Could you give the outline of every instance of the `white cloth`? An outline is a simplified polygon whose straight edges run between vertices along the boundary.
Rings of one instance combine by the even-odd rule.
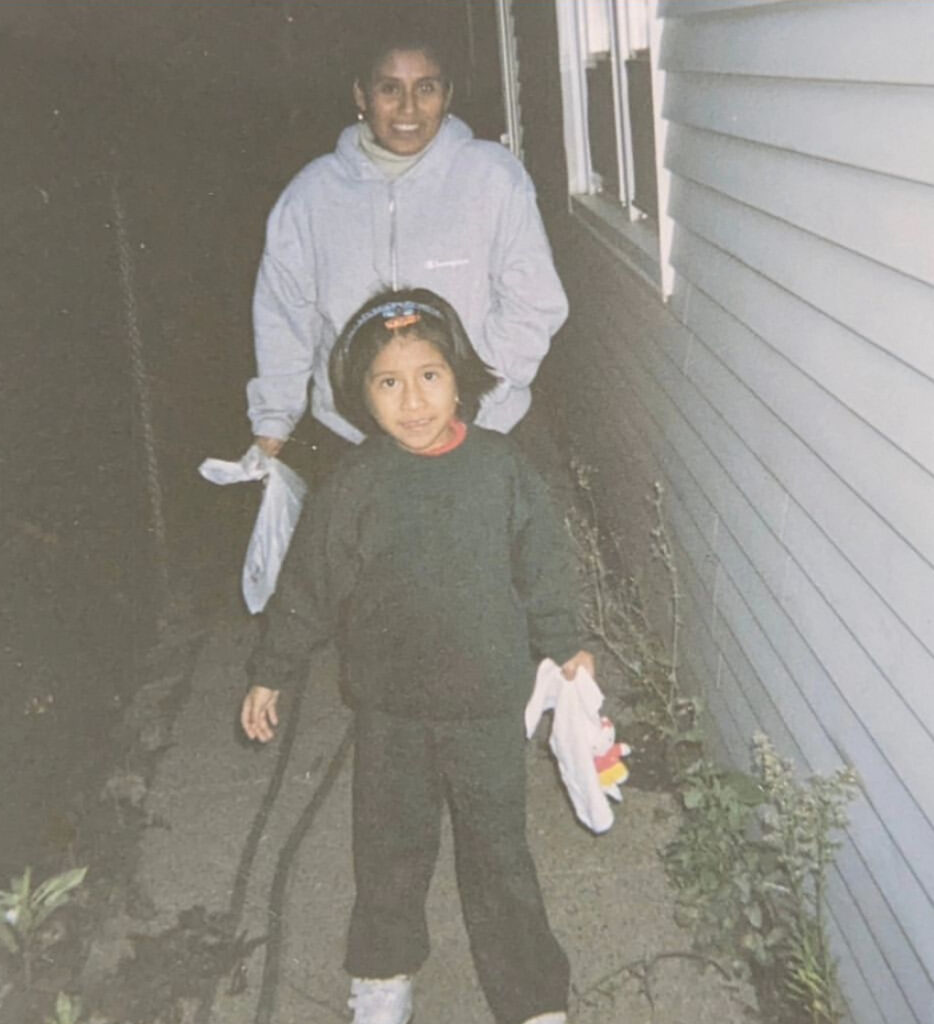
[[[593,678],[584,669],[579,669],[573,680],[567,680],[556,663],[547,658],[539,666],[533,691],[525,710],[525,722],[527,739],[533,735],[544,712],[554,711],[549,745],[556,758],[561,776],[578,819],[595,833],[605,832],[613,825],[614,816],[606,793],[618,800],[622,798],[616,785],[604,791],[593,758],[606,754],[615,741],[613,725],[599,715],[604,696]]]
[[[264,493],[254,528],[247,549],[242,575],[242,592],[249,611],[254,614],[262,611],[273,592],[299,516],[307,489],[301,478],[289,467],[276,458],[267,455],[256,445],[252,445],[238,462],[213,459],[205,459],[198,468],[205,479],[220,485],[253,481],[264,481]]]

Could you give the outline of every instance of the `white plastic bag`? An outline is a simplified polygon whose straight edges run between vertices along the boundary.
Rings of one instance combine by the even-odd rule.
[[[599,686],[585,669],[579,667],[573,680],[565,679],[559,665],[547,658],[539,666],[533,691],[525,710],[526,736],[531,739],[545,711],[554,711],[549,745],[557,761],[561,777],[578,819],[595,834],[606,832],[613,825],[614,815],[607,796],[619,801],[623,798],[617,784],[603,785],[595,759],[608,753],[615,744],[615,730],[610,721],[599,714],[604,698]],[[627,745],[619,744],[615,754],[619,758],[631,752]]]
[[[307,487],[298,474],[276,458],[267,455],[254,444],[238,462],[206,458],[198,468],[205,479],[220,485],[251,481],[264,480],[264,494],[247,550],[242,575],[242,592],[249,611],[254,614],[262,611],[275,589],[279,573],[301,511]]]

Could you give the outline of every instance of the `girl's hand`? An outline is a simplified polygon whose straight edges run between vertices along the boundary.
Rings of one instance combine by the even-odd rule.
[[[562,667],[562,672],[565,678],[569,680],[573,680],[578,670],[582,667],[592,678],[595,674],[595,664],[593,655],[589,651],[581,650],[565,663]]]
[[[279,691],[260,686],[253,686],[246,695],[243,702],[240,719],[243,730],[249,739],[265,743],[274,738],[275,729],[278,724],[278,716],[276,707],[279,695]]]

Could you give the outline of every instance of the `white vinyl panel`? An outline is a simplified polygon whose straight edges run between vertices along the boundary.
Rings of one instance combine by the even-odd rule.
[[[934,381],[897,360],[756,271],[692,233],[682,229],[679,235],[676,254],[677,264],[693,282],[785,358],[922,466],[934,471]],[[928,520],[927,531],[934,561],[934,532]]]
[[[790,507],[790,524],[783,541],[799,562],[788,560],[783,576],[781,592],[767,592],[762,574],[757,571],[754,580],[740,563],[731,562],[722,536],[719,542],[720,560],[726,559],[729,571],[735,580],[737,571],[745,581],[742,590],[755,608],[767,608],[767,599],[777,601],[787,592],[807,591],[808,599],[805,603],[808,609],[795,615],[794,633],[772,612],[768,618],[768,635],[782,634],[781,650],[794,650],[792,643],[796,636],[799,644],[817,629],[816,622],[829,633],[810,637],[809,642],[820,652],[825,647],[837,648],[841,642],[839,632],[843,628],[838,616],[853,613],[853,622],[846,621],[849,633],[843,636],[851,650],[855,649],[854,632],[860,644],[872,644],[872,653],[861,646],[856,651],[862,671],[873,678],[854,702],[862,713],[866,727],[875,729],[876,716],[882,716],[887,722],[882,731],[890,733],[889,748],[899,754],[923,748],[925,742],[930,742],[931,717],[931,655],[890,612],[876,593],[870,590],[833,544],[795,504]],[[806,662],[797,676],[802,679],[813,679],[817,697],[832,692],[824,686],[817,687],[814,662]],[[908,763],[907,774],[916,778],[930,796],[933,786],[929,774]],[[839,678],[840,684],[848,692],[858,687],[860,676],[855,676],[850,664]],[[838,706],[823,716],[830,729],[843,724]],[[890,715],[896,721],[909,723],[903,735],[888,726]],[[909,744],[902,748],[902,739],[920,736],[921,748]],[[897,681],[887,680],[879,666],[883,664]],[[829,662],[839,660],[839,650],[826,657]],[[822,605],[822,617],[811,610],[814,605]],[[825,594],[822,597],[811,576],[817,579]],[[930,878],[934,892],[934,872]],[[849,731],[855,720],[847,722]],[[724,527],[729,525],[729,517],[724,520]]]
[[[663,116],[674,123],[914,181],[934,185],[934,90],[929,86],[894,86],[871,83],[798,81],[785,79],[668,73]]]
[[[909,714],[908,728],[926,721],[929,734],[934,725],[934,690],[924,682],[934,677],[934,660],[796,505],[789,505],[787,516],[795,527],[793,531],[783,511],[780,526],[784,546],[765,526],[758,510],[762,502],[752,505],[721,466],[723,437],[733,441],[732,467],[740,464],[744,453],[738,438],[732,431],[710,431],[710,410],[691,384],[682,380],[679,385],[676,369],[662,357],[650,358],[650,371],[637,388],[657,405],[661,400],[654,392],[654,380],[666,391],[666,399],[690,421],[691,427],[672,433],[666,429],[667,438],[703,486],[721,522],[720,535],[725,528],[773,594],[781,595],[789,569],[787,550],[797,551],[794,541],[803,530],[809,542],[807,554],[798,560],[812,571],[816,564],[826,569],[819,584],[836,598],[830,604],[839,611],[841,602],[857,620],[852,628],[860,639],[866,663],[904,678],[914,700],[909,702],[901,687],[891,691],[897,694],[892,713],[883,720],[901,720]],[[872,714],[877,695],[867,699],[863,711]],[[745,461],[758,465],[758,461],[745,449]],[[934,593],[934,569],[928,581]],[[664,417],[669,424],[675,421],[670,413]],[[874,681],[873,694],[879,693]]]
[[[644,447],[653,466],[666,466],[665,473],[650,473],[636,485],[629,477],[627,487],[642,486],[646,492],[636,496],[639,501],[648,494],[653,479],[667,479],[663,513],[669,530],[678,537],[678,565],[688,605],[685,614],[693,632],[703,639],[698,649],[713,659],[707,661],[695,651],[688,659],[697,679],[706,681],[716,677],[716,649],[710,637],[715,611],[713,596],[716,567],[711,555],[711,507],[696,495],[696,487],[682,461],[680,453],[665,440],[656,401],[646,405],[647,389],[641,385],[645,378],[640,366],[628,351],[614,374],[613,390],[623,390],[629,399],[606,410],[601,428],[609,433],[615,443],[628,448]],[[652,571],[652,589],[664,589],[667,584],[653,582],[660,577],[659,567],[652,568],[648,532],[652,524],[646,519],[644,534],[635,534],[631,526],[621,535],[626,546],[627,572],[643,579],[643,588],[647,587],[646,576]],[[697,522],[681,497],[683,488],[695,491],[695,496],[689,503],[701,523]],[[654,622],[659,634],[668,640],[664,623]],[[628,334],[630,323],[623,321],[617,325],[621,331]],[[608,518],[605,527],[614,531],[618,524]],[[621,370],[624,376],[622,385],[617,375]]]
[[[809,588],[812,606],[804,617],[805,624],[821,620],[820,640],[832,635],[834,642],[827,641],[835,652],[845,639],[849,645],[850,660],[847,672],[840,676],[852,706],[855,684],[848,670],[852,668],[872,675],[871,691],[857,694],[857,711],[863,710],[867,723],[877,713],[887,725],[883,731],[889,735],[889,757],[897,761],[906,749],[917,751],[927,742],[934,755],[934,744],[898,695],[877,671],[836,617],[822,603],[817,592]],[[783,563],[787,575],[789,562],[784,559],[784,551],[767,532],[763,535],[758,515],[733,493],[726,482],[722,481],[710,488],[722,496],[719,504],[721,523],[718,533],[718,546],[732,545],[733,572],[739,564],[747,590],[752,586],[762,600],[767,591],[769,573],[761,572],[761,566],[749,561],[765,535]],[[667,413],[659,418],[666,421],[665,439],[691,467],[691,474],[708,486],[718,471],[716,462],[702,444],[684,444],[688,431],[670,432],[672,417]],[[686,476],[679,477],[680,490],[688,495],[688,507],[695,506],[695,517],[707,520],[711,513],[709,501],[691,493],[698,485],[685,486]],[[927,777],[921,762],[908,760],[903,774],[914,775],[916,783]],[[639,383],[639,391],[646,395],[651,404],[661,404],[649,377]],[[754,523],[756,544],[743,543],[743,536],[749,537],[749,525]],[[799,722],[791,729],[795,735],[808,726],[815,728],[813,719],[810,723]],[[772,592],[777,592],[776,574],[772,573]],[[907,745],[902,748],[897,740],[901,735]],[[883,617],[886,613],[883,606],[878,609]],[[705,566],[698,566],[698,571],[705,572]],[[721,501],[724,494],[728,495],[727,502]],[[830,693],[823,687],[819,693]],[[679,533],[684,523],[678,522]]]
[[[722,520],[754,562],[772,592],[780,595],[787,564],[782,554],[792,549],[799,563],[807,567],[810,577],[820,579],[821,590],[827,601],[849,625],[873,660],[928,729],[934,732],[934,657],[887,607],[853,566],[802,511],[715,409],[707,403],[692,381],[681,380],[681,398],[677,393],[676,367],[660,363],[654,372],[659,381],[671,380],[666,389],[672,402],[689,411],[691,422],[702,444],[713,454],[705,463],[692,461],[705,480],[712,465],[714,475],[727,466],[730,480],[742,493],[738,499],[726,483],[718,489],[727,496],[726,504],[717,508]],[[762,523],[768,523],[775,540],[761,539]],[[930,582],[934,593],[934,569]],[[743,387],[733,379],[733,387]]]
[[[741,703],[723,702],[721,680],[723,665],[719,638],[724,628],[716,608],[716,591],[708,589],[704,582],[710,552],[697,526],[679,503],[676,511],[669,503],[666,518],[676,535],[679,584],[684,597],[681,613],[682,623],[679,662],[682,669],[687,668],[692,681],[698,686],[697,694],[709,709],[711,695],[720,694],[720,710],[716,717],[721,731],[726,727],[732,731],[733,737],[727,741],[730,748],[740,753],[740,765],[748,755],[748,745],[755,719],[748,702],[744,697]]]
[[[882,674],[847,627],[826,603],[816,585],[796,563],[790,563],[781,602],[783,607],[857,716],[871,733],[875,741],[930,822],[934,822],[934,780],[930,768],[934,761],[934,742],[929,731],[904,701],[893,683]],[[819,708],[825,695],[817,691],[813,696]]]
[[[683,590],[686,596],[681,633],[681,647],[679,653],[679,672],[687,667],[692,681],[697,687],[696,694],[709,711],[709,694],[718,690],[722,662],[717,641],[712,629],[720,630],[718,620],[712,621],[698,609],[705,604],[709,610],[712,606],[712,596],[702,585],[687,554],[682,555],[680,547],[678,563]],[[740,735],[737,716],[730,707],[731,726]],[[738,708],[736,713],[742,718],[744,709]],[[743,731],[743,744],[748,740],[748,734]]]
[[[927,283],[934,284],[934,203],[929,186],[681,126],[669,133],[665,164],[673,173],[706,186]]]
[[[794,743],[811,770],[828,770],[853,757],[834,737],[836,723],[844,717],[854,724],[852,709],[834,678],[807,643],[792,612],[780,603],[780,598],[767,587],[735,537],[722,530],[717,550],[724,570],[718,586],[720,609],[753,676],[760,679],[773,707],[760,709],[764,720],[779,711],[783,731],[795,738]],[[788,638],[809,668],[806,675],[800,676],[785,662],[786,650],[775,647],[773,638],[777,632]],[[735,652],[730,653],[730,643],[724,643],[724,650],[735,670],[739,670]],[[865,728],[860,727],[863,747],[876,745]],[[898,786],[898,775],[889,771],[888,778]],[[869,750],[878,763],[878,750]]]
[[[642,346],[637,345],[627,351],[621,363],[645,413],[644,425],[641,432],[645,443],[652,453],[654,461],[665,467],[679,491],[667,494],[663,508],[669,510],[677,504],[685,506],[696,525],[704,549],[710,553],[717,530],[716,497],[702,492],[688,468],[694,459],[706,457],[702,447],[681,410],[668,399],[658,382],[634,353]],[[712,559],[708,558],[705,566],[698,562],[698,573],[707,591],[712,591],[715,568]]]
[[[929,1018],[915,1015],[893,972],[892,966],[874,941],[869,922],[855,900],[856,894],[847,888],[836,871],[831,871],[828,877],[828,901],[831,911],[826,921],[832,949],[841,959],[838,965],[839,979],[851,1011],[853,1024],[876,1024],[880,1020],[887,1024],[929,1024]]]
[[[638,395],[647,404],[638,410],[639,433],[653,449],[653,460],[668,466],[670,475],[679,482],[669,485],[669,520],[677,537],[687,539],[684,558],[679,559],[683,581],[690,597],[686,603],[686,613],[694,617],[699,606],[711,604],[705,587],[701,585],[693,567],[696,562],[706,569],[708,540],[702,535],[680,496],[698,485],[691,474],[678,452],[671,448],[661,428],[673,416],[659,387],[646,387],[647,378],[663,375],[653,372],[655,354],[642,338],[626,355],[627,393]],[[758,674],[748,669],[737,652],[719,670],[720,686],[708,687],[710,708],[720,722],[722,736],[737,766],[748,765],[748,735],[751,719],[746,693],[756,693],[749,684]],[[865,926],[856,937],[861,962],[870,965],[875,984],[888,994],[887,1005],[908,1007],[891,977],[878,975],[884,962]],[[908,903],[906,920],[910,920],[911,909],[925,906],[913,893],[917,892],[900,877],[901,871],[892,869],[892,856],[888,840],[880,844],[877,824],[873,834],[874,849],[886,858],[884,868],[895,880]],[[912,805],[894,788],[885,806],[898,826],[908,828],[912,825]],[[695,636],[687,666],[700,679],[710,678],[710,646],[707,657],[695,658],[699,645]],[[876,752],[877,762],[870,762],[856,745],[861,761],[878,785],[884,788],[886,777],[894,777]],[[828,714],[835,726],[849,735],[861,729],[860,723],[830,710]],[[721,648],[737,651],[733,632],[716,623]],[[794,731],[811,746],[820,729],[813,734],[802,721],[792,715]],[[833,685],[827,680],[823,682],[816,669],[804,673],[820,689]],[[688,501],[706,520],[707,504],[695,498]],[[912,954],[907,950],[896,950],[896,961],[907,964]],[[784,651],[791,643],[791,636],[778,633],[778,645]],[[625,323],[621,325],[620,346],[629,346]],[[778,700],[784,714],[790,701],[784,691]],[[737,664],[743,678],[742,688],[731,665]],[[730,621],[735,628],[740,616],[731,609]],[[722,526],[716,533],[718,546],[723,538]],[[824,747],[826,757],[834,757],[832,748]],[[904,870],[904,863],[896,852],[897,864]],[[910,1018],[892,1018],[898,1024]],[[756,718],[768,718],[760,711]],[[700,624],[697,631],[707,628]]]
[[[716,584],[716,561],[712,555],[710,522],[712,509],[700,493],[678,450],[669,443],[661,424],[667,415],[659,407],[660,392],[656,391],[630,352],[624,361],[628,380],[625,391],[635,399],[615,408],[612,415],[613,436],[628,445],[641,442],[650,450],[652,463],[667,466],[667,483],[663,514],[671,533],[677,537],[679,578],[685,593],[684,616],[687,624],[682,639],[682,658],[688,671],[710,694],[714,694],[719,670],[715,632],[723,628],[717,619],[714,591]],[[748,758],[749,731],[738,726],[733,708],[717,693],[710,711],[715,712],[721,737],[738,764]],[[649,559],[647,542],[629,537],[627,541]],[[630,569],[637,574],[646,566],[636,563]],[[656,399],[649,408],[642,400],[653,395]],[[623,321],[618,327],[625,333],[631,325]]]
[[[660,383],[672,408],[679,410],[686,424],[676,431],[668,429],[666,435],[704,489],[711,506],[711,514],[719,517],[736,538],[739,545],[747,551],[766,584],[776,592],[780,590],[788,553],[779,540],[787,504],[786,496],[774,477],[764,471],[760,472],[761,464],[746,451],[747,458],[740,463],[740,443],[733,433],[732,453],[710,444],[709,439],[719,440],[731,433],[723,422],[720,431],[704,421],[712,418],[713,413],[706,401],[688,381],[677,381],[670,365],[655,360],[648,378]],[[758,484],[766,482],[767,489],[747,493],[732,476],[732,469]],[[767,514],[761,497],[771,501]],[[766,520],[766,515],[773,518],[773,529]]]
[[[708,740],[717,744],[720,752],[724,752],[729,764],[738,768],[748,769],[751,737],[759,727],[757,716],[721,653],[718,639],[726,627],[716,618],[713,623],[717,635],[711,632],[711,624],[704,615],[695,613],[696,609],[706,601],[711,608],[710,596],[701,584],[688,551],[684,549],[678,559],[682,585],[686,596],[681,651],[681,676],[690,680],[684,688],[699,697],[702,705],[702,725],[711,725],[715,736],[708,734]]]
[[[659,0],[659,16],[666,18],[691,17],[703,14],[737,13],[767,4],[774,4],[788,2],[788,0]]]
[[[665,495],[661,512],[671,533],[677,536],[679,546],[690,559],[693,574],[697,582],[694,588],[696,608],[708,630],[716,631],[715,597],[717,568],[715,545],[719,527],[716,505],[698,483],[696,459],[705,457],[680,409],[672,403],[642,361],[631,353],[626,361],[627,370],[636,392],[640,395],[644,410],[643,440],[656,462],[666,467]],[[692,457],[684,457],[689,450]]]
[[[718,685],[707,690],[704,695],[705,705],[718,722],[722,721],[724,714],[728,714],[730,735],[726,736],[721,728],[718,732],[728,752],[731,767],[748,772],[751,766],[752,737],[758,732],[765,731],[762,724],[730,662],[722,658]],[[744,679],[742,683],[748,686],[748,679]]]
[[[921,373],[934,380],[934,344],[930,343],[934,314],[934,288],[744,204],[738,203],[707,187],[676,177],[673,182],[670,212],[678,223],[736,258]]]
[[[909,867],[905,856],[882,826],[878,811],[862,800],[850,805],[851,834],[866,856],[875,881],[883,879],[888,893],[882,906],[881,896],[871,914],[876,929],[884,933],[883,944],[902,966],[915,958],[915,953],[926,957],[934,955],[934,936],[928,926],[931,919],[931,899]],[[757,622],[752,621],[750,611],[731,584],[724,588],[724,611],[731,623],[734,635],[746,645],[753,661],[747,661],[745,652],[737,654],[728,643],[723,646],[731,667],[747,677],[760,677],[773,688],[772,700],[759,709],[765,731],[777,742],[780,751],[788,753],[787,741],[780,742],[783,726],[789,728],[797,740],[803,740],[821,772],[828,772],[841,762],[838,755],[827,745],[823,730],[812,709],[804,706],[784,666],[779,664],[768,640]],[[904,793],[902,783],[867,740],[861,743],[869,751],[870,759],[854,758],[855,765],[872,784],[866,787],[878,807],[897,820],[901,828],[916,820],[910,846],[926,850],[934,839],[934,832]],[[853,891],[861,895],[867,891],[868,870],[860,859],[858,876],[850,881]],[[852,713],[845,705],[836,713],[848,720],[840,724],[852,726]],[[781,724],[776,726],[775,705],[781,710]],[[895,818],[896,810],[906,812],[906,819]],[[784,685],[777,686],[778,679],[785,679]],[[852,734],[862,732],[857,725]],[[827,681],[821,687],[833,686]]]
[[[731,671],[720,656],[718,644],[725,627],[717,611],[716,598],[716,562],[707,525],[710,518],[711,508],[686,464],[682,462],[679,449],[672,446],[660,422],[666,418],[663,412],[644,434],[645,442],[652,450],[654,459],[669,467],[664,514],[669,530],[676,539],[679,581],[684,591],[686,606],[681,611],[690,624],[682,635],[682,656],[686,667],[703,688],[702,697],[717,721],[720,736],[736,765],[748,768],[750,739],[758,724],[752,708],[735,679],[724,683],[724,673]],[[730,689],[733,700],[725,699],[724,686]]]
[[[717,458],[724,453],[712,451],[698,432],[695,415],[705,413],[700,399],[693,388],[684,387],[678,388],[675,380],[664,381],[649,374],[641,384],[663,409],[665,439],[680,456],[703,491],[708,505],[706,512],[708,518],[717,517],[728,524],[731,530],[738,535],[744,548],[749,551],[761,575],[776,589],[780,588],[786,556],[785,549],[760,515],[757,507],[753,505]],[[781,503],[777,510],[781,517],[784,498],[775,495]],[[654,390],[658,387],[662,388],[664,396]],[[669,369],[662,364],[659,369],[665,372]]]
[[[853,80],[886,83],[931,84],[934,80],[934,64],[929,57],[934,50],[934,4],[919,0],[818,0],[812,3],[765,6],[756,11],[730,16],[668,19],[663,27],[660,65],[666,71],[694,71],[821,80]]]
[[[895,1024],[892,1018],[886,1017],[878,999],[867,978],[860,970],[831,910],[825,918],[831,951],[837,959],[837,976],[844,1003],[844,1024]],[[887,969],[882,962],[869,977],[877,977],[880,970]],[[920,1024],[916,1021],[905,1017],[898,1024]],[[864,932],[853,938],[864,940]]]
[[[627,571],[638,572],[649,560],[649,533],[653,521],[646,500],[655,481],[663,479],[678,456],[671,447],[664,449],[667,467],[664,471],[652,442],[660,428],[639,385],[641,378],[629,368],[634,359],[630,346],[643,344],[640,324],[623,315],[613,326],[612,346],[615,350],[612,373],[584,378],[581,382],[588,396],[587,406],[574,414],[572,426],[584,462],[590,462],[592,433],[598,426],[611,448],[620,453],[618,461],[601,465],[596,482],[601,494],[606,489],[608,500],[602,510],[608,527],[615,517],[614,527],[625,525],[626,529],[614,529],[624,549],[624,555],[633,562]],[[585,358],[590,361],[594,352],[590,348]],[[620,344],[621,335],[628,339],[626,346]],[[593,335],[588,341],[588,347],[595,341]],[[599,339],[600,347],[609,342]]]
[[[758,628],[750,625],[748,609],[741,616],[737,611],[738,593],[728,581],[725,587],[721,584],[721,605],[732,629],[717,625],[719,649],[729,654],[719,671],[719,686],[708,684],[705,694],[711,710],[721,723],[721,733],[736,765],[748,769],[749,741],[756,728],[765,728],[776,741],[787,744],[788,728],[806,739],[806,746],[813,746],[811,739],[823,731],[809,708],[791,695],[796,691],[788,676],[790,690],[783,690],[777,700],[789,724],[783,729],[784,719],[776,719],[773,702],[759,697],[757,714],[753,714],[749,699],[759,688],[759,674],[735,643],[732,630],[738,628],[748,643],[749,632]],[[925,897],[898,854],[887,836],[880,842],[879,821],[874,819],[870,833],[874,851],[885,859],[884,867],[888,877],[896,882],[896,897],[902,905],[899,910],[909,924],[917,930],[917,942],[924,944],[927,916],[924,911]],[[668,505],[672,528],[679,538],[690,538],[684,550],[690,555],[688,564],[681,560],[681,578],[686,592],[693,596],[688,606],[694,608],[708,601],[707,589],[699,583],[696,566],[706,566],[706,545],[680,497]],[[898,792],[892,797],[892,789],[885,789],[884,805],[895,813],[900,824],[908,826],[918,817],[917,809]],[[885,788],[886,779],[891,779],[891,786],[900,789],[900,783],[869,742],[874,761],[859,757],[861,764],[870,771],[876,787]],[[690,658],[692,670],[700,679],[711,679],[711,661],[717,652],[708,645],[704,645],[708,653],[697,666],[695,657]],[[652,440],[660,460],[672,463],[667,441],[657,432]],[[832,714],[832,719],[853,731],[861,728],[848,710]],[[864,934],[860,939],[864,958],[879,960],[879,953],[870,949],[872,941]],[[824,742],[823,767],[836,762],[833,748]],[[679,482],[678,493],[696,486],[693,482],[685,488],[685,471],[677,472]],[[904,963],[913,956],[908,949],[896,950],[898,961]],[[694,652],[699,645],[696,634],[685,632],[684,641],[694,640]],[[930,829],[921,849],[926,848],[930,838]],[[723,528],[717,533],[722,543]],[[828,679],[820,689],[831,685]]]
[[[917,1015],[923,1019],[923,1010],[934,994],[931,972],[934,967],[934,930],[929,926],[934,917],[934,907],[929,896],[920,890],[900,854],[879,836],[879,819],[858,801],[850,805],[850,833],[854,841],[844,843],[836,855],[836,866],[840,877],[846,884],[865,918],[871,921],[876,943],[888,962],[901,990]],[[885,880],[885,889],[879,886],[880,880]],[[934,842],[933,832],[928,842]]]
[[[704,595],[695,604],[706,626],[715,633],[717,628],[715,600],[717,561],[715,549],[721,527],[718,508],[729,502],[743,504],[747,510],[761,554],[761,562],[772,561],[774,577],[780,574],[784,553],[715,460],[691,426],[683,405],[677,403],[668,395],[652,370],[656,358],[650,346],[637,344],[628,350],[622,360],[634,394],[639,394],[639,431],[655,462],[667,467],[668,481],[663,513],[682,550],[690,557],[693,572]],[[727,499],[720,493],[720,486],[726,489]]]
[[[743,440],[730,426],[719,412],[719,396],[703,393],[693,384],[691,370],[696,347],[702,343],[695,339],[685,358],[677,363],[661,345],[643,350],[651,373],[665,390],[672,404],[682,410],[715,462],[710,473],[727,475],[726,505],[736,502],[747,506],[777,538],[781,536],[788,494],[777,479],[753,454]],[[779,557],[777,551],[773,557],[761,560],[775,566]],[[733,386],[742,387],[736,381]]]
[[[761,460],[923,644],[934,652],[934,608],[930,599],[930,566],[905,539],[905,534],[917,535],[918,543],[930,547],[928,510],[934,507],[934,480],[908,460],[893,463],[891,446],[835,403],[821,399],[823,392],[700,292],[696,290],[690,299],[690,320],[718,365],[695,352],[691,375],[699,380],[707,371],[713,374],[712,382],[698,385],[723,401],[729,398],[730,406],[718,405],[726,419]],[[732,390],[723,379],[723,367],[747,386]],[[906,519],[906,514],[919,522],[916,530]],[[901,530],[894,531],[890,517]],[[890,491],[897,479],[897,493]]]
[[[758,730],[768,735],[778,751],[813,770],[806,752],[822,744],[824,762],[836,765],[840,763],[838,755],[825,737],[820,723],[798,691],[789,699],[783,698],[783,692],[798,690],[795,682],[770,651],[764,658],[755,656],[768,650],[763,645],[766,641],[728,572],[724,570],[720,591],[720,602],[723,627],[717,632],[723,664],[722,677],[732,679],[728,700],[740,699],[753,709],[754,721],[745,734],[746,748],[744,760],[736,765],[746,771],[750,770],[751,740],[754,732]],[[774,686],[775,673],[784,674],[784,687]]]
[[[720,609],[753,677],[759,680],[769,696],[769,705],[764,702],[758,713],[766,724],[776,709],[810,771],[828,772],[843,762],[852,764],[862,777],[875,819],[864,834],[879,875],[891,874],[893,864],[898,865],[895,902],[903,891],[909,899],[902,909],[910,917],[919,897],[929,901],[934,895],[934,863],[924,854],[934,838],[931,822],[890,760],[881,751],[872,732],[875,719],[886,714],[888,705],[882,699],[870,720],[859,716],[845,695],[849,682],[833,675],[810,644],[801,622],[767,590],[739,547],[725,532],[720,538],[719,551],[725,575],[718,589]],[[925,737],[914,751],[923,759],[932,742]],[[737,660],[727,641],[721,645],[736,670]],[[879,821],[885,821],[886,836],[880,836]],[[911,751],[907,734],[905,759]]]
[[[929,733],[934,735],[934,658],[905,627],[803,510],[796,505],[790,507],[785,541],[825,600],[847,625],[862,647]],[[934,594],[934,571],[930,585]],[[867,698],[872,708],[872,695]],[[933,777],[929,787],[934,788]]]
[[[724,686],[706,694],[704,702],[705,711],[716,724],[717,760],[722,755],[730,766],[742,766],[748,763],[748,754],[749,748],[748,735],[744,727],[738,724],[733,712],[733,707],[725,691],[728,687],[728,681]]]
[[[930,966],[924,964],[914,943],[919,938],[930,946],[931,902],[923,898],[914,907],[912,918],[921,922],[921,928],[916,927],[914,935],[904,929],[897,909],[890,906],[878,885],[879,877],[868,871],[852,846],[846,843],[837,852],[837,870],[831,872],[826,886],[839,921],[842,912],[847,922],[851,949],[858,954],[861,963],[873,972],[867,976],[875,982],[878,975],[880,982],[877,988],[890,1019],[897,1022],[917,1020],[927,1024],[932,994]],[[873,943],[865,941],[865,929],[871,931]],[[858,805],[852,813],[859,815]]]

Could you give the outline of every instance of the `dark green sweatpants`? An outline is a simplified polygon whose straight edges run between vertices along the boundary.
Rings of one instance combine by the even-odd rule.
[[[447,801],[453,826],[456,876],[466,928],[478,977],[497,1024],[519,1024],[540,1013],[566,1010],[570,975],[567,958],[550,930],[526,836],[525,775],[525,741],[521,717],[449,722],[415,721],[367,711],[357,715],[353,789],[353,838],[356,899],[351,919],[345,968],[356,977],[380,978],[416,973],[430,952],[424,907],[439,847],[442,804]]]

